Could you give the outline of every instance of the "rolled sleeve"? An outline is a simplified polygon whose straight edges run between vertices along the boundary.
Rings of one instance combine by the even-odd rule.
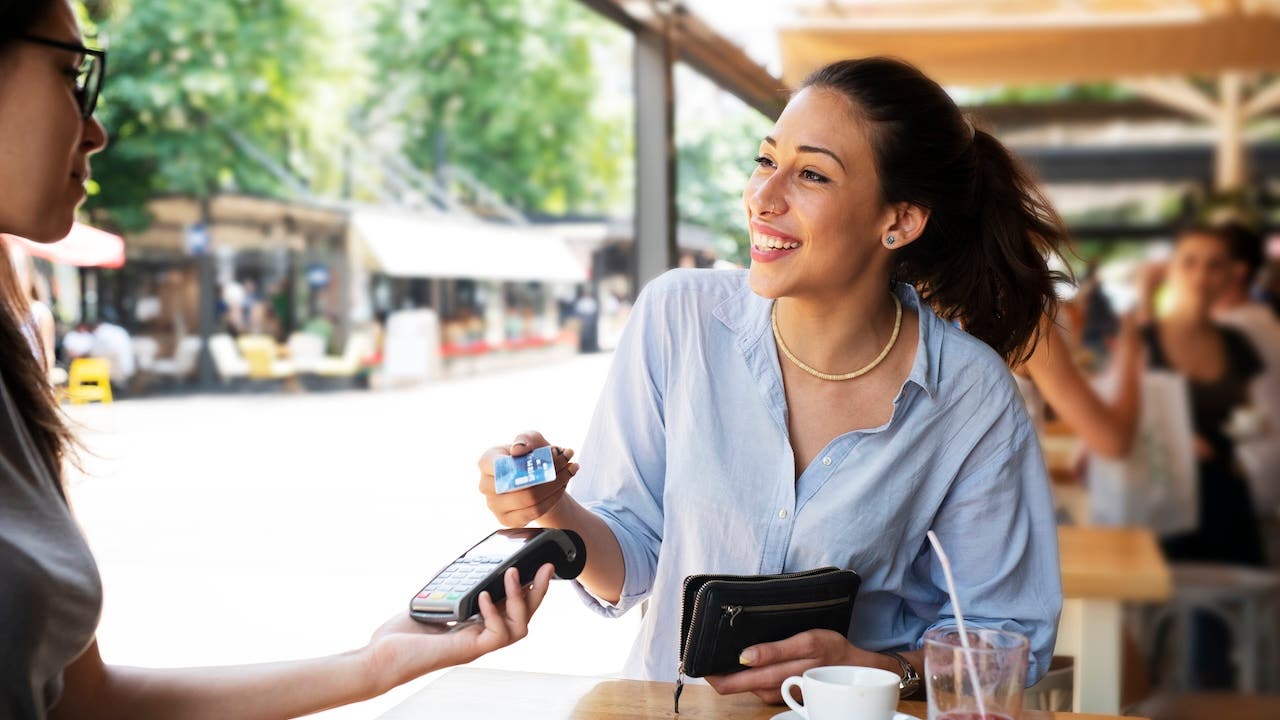
[[[932,526],[951,562],[957,591],[967,627],[1014,631],[1028,636],[1030,647],[1027,685],[1035,683],[1048,668],[1055,642],[1062,597],[1056,526],[1043,458],[1029,423],[1015,423],[1016,432],[990,432],[991,437],[1013,438],[1002,448],[974,453],[974,466],[954,484]],[[931,549],[924,554],[931,582],[945,595],[947,587],[940,564]],[[948,597],[930,628],[956,626],[955,612]]]
[[[612,618],[621,616],[648,597],[651,592],[656,565],[657,547],[650,545],[648,540],[633,537],[626,525],[600,505],[587,508],[605,522],[617,539],[624,559],[625,577],[621,594],[617,603],[610,602],[597,596],[575,579],[574,586],[588,607],[599,614]]]

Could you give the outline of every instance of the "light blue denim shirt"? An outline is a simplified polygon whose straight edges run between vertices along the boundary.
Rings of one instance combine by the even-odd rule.
[[[1046,472],[1036,437],[1008,368],[990,347],[938,318],[908,285],[897,288],[901,301],[919,312],[919,341],[914,364],[885,426],[838,435],[796,479],[778,356],[770,324],[771,302],[748,289],[746,271],[676,270],[653,281],[642,292],[615,355],[611,372],[580,454],[582,468],[569,488],[572,495],[609,525],[621,546],[626,575],[618,604],[605,603],[577,585],[586,602],[605,615],[618,616],[646,598],[651,602],[623,674],[631,678],[674,681],[677,675],[682,580],[697,573],[755,574],[789,572],[830,565],[854,570],[863,578],[848,637],[854,645],[870,651],[918,648],[925,630],[955,624],[942,572],[925,534],[933,528],[951,559],[962,609],[970,626],[1016,630],[1031,637],[1030,684],[1049,666],[1062,600],[1054,515]]]

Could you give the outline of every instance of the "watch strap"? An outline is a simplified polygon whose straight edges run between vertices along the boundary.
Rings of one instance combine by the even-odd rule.
[[[895,651],[881,651],[881,653],[892,658],[898,662],[900,666],[900,681],[899,685],[900,697],[905,698],[911,696],[919,689],[920,683],[920,678],[919,674],[912,664],[902,655]]]

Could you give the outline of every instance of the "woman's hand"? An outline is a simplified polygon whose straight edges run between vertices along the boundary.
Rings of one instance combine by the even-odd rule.
[[[485,495],[488,507],[498,521],[505,527],[522,527],[544,515],[558,504],[564,496],[569,479],[578,471],[579,466],[571,461],[574,453],[571,449],[553,448],[552,452],[556,473],[556,481],[499,495],[495,488],[494,460],[501,456],[520,457],[537,448],[548,445],[544,437],[535,430],[518,435],[513,445],[493,447],[482,455],[478,464],[481,475],[479,489]]]
[[[479,595],[480,619],[462,622],[452,627],[420,623],[409,616],[407,611],[398,614],[376,631],[370,643],[364,650],[374,686],[379,694],[431,671],[469,662],[483,655],[516,642],[527,635],[529,620],[544,598],[555,568],[548,563],[539,569],[531,586],[527,591],[519,585],[518,571],[514,568],[509,569],[504,577],[506,599],[496,605],[486,591]]]
[[[779,704],[783,702],[780,690],[782,682],[789,676],[800,675],[813,667],[833,665],[852,665],[896,670],[897,665],[885,656],[863,650],[854,646],[841,634],[828,630],[810,630],[777,642],[760,644],[745,649],[740,660],[748,669],[727,675],[709,676],[705,679],[720,694],[751,692],[768,704]]]

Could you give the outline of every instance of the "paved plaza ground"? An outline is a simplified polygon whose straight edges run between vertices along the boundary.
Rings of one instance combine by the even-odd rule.
[[[522,370],[381,392],[201,395],[132,400],[70,409],[85,444],[84,472],[69,477],[71,499],[100,565],[107,595],[98,638],[107,662],[147,666],[200,666],[290,659],[339,652],[361,646],[380,623],[406,609],[409,598],[433,572],[497,526],[477,489],[476,459],[484,449],[527,429],[541,429],[552,442],[579,447],[612,357],[593,354]],[[586,609],[566,584],[556,582],[526,641],[479,660],[482,666],[575,674],[603,674],[619,671],[639,623],[638,612],[619,620],[605,620]],[[326,720],[374,718],[426,682],[420,680],[382,698],[315,716]]]

